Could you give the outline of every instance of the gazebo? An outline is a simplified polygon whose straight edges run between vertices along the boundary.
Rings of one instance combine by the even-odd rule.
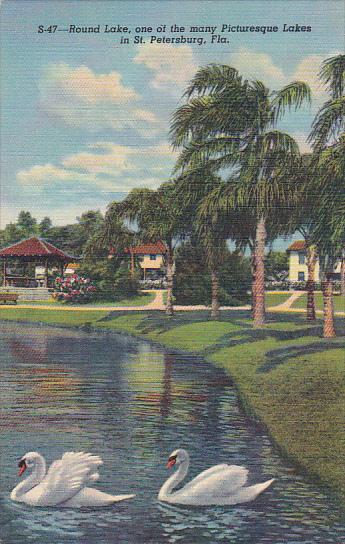
[[[76,258],[68,255],[53,245],[37,237],[31,237],[0,250],[0,258],[3,262],[3,286],[31,288],[40,286],[36,277],[29,277],[28,273],[20,275],[9,273],[7,267],[9,261],[20,262],[23,266],[24,270],[27,269],[27,264],[32,263],[42,266],[44,270],[43,277],[43,287],[48,288],[48,273],[49,267],[55,266],[59,268],[63,275],[65,265]]]

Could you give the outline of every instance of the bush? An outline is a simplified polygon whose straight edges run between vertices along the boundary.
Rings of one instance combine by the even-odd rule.
[[[74,274],[65,278],[57,277],[54,282],[54,290],[52,295],[55,300],[70,303],[87,303],[94,299],[97,291],[96,287],[93,284],[90,279]]]

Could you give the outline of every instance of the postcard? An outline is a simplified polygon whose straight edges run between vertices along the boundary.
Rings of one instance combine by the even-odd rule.
[[[3,0],[1,4],[1,116],[0,257],[1,487],[0,542],[4,544],[50,543],[185,544],[339,544],[345,541],[344,327],[345,309],[344,95],[345,75],[344,34],[345,8],[342,0]]]

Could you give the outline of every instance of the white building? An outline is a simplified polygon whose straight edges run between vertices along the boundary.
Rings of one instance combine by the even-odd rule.
[[[288,247],[287,251],[289,255],[289,281],[294,282],[303,282],[308,280],[307,255],[306,250],[306,246],[305,241],[299,240],[294,242]],[[320,272],[318,259],[317,258],[315,268],[315,275],[314,279],[317,283],[320,281]],[[340,273],[341,263],[339,262],[335,268],[334,271],[336,275],[334,279],[340,279]]]

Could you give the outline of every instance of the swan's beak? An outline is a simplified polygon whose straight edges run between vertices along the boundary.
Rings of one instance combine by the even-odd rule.
[[[18,474],[18,476],[20,476],[24,473],[27,468],[27,466],[25,462],[25,460],[21,460],[18,464],[19,469]]]
[[[172,468],[176,463],[176,458],[169,458],[169,459],[166,466],[168,468]]]

